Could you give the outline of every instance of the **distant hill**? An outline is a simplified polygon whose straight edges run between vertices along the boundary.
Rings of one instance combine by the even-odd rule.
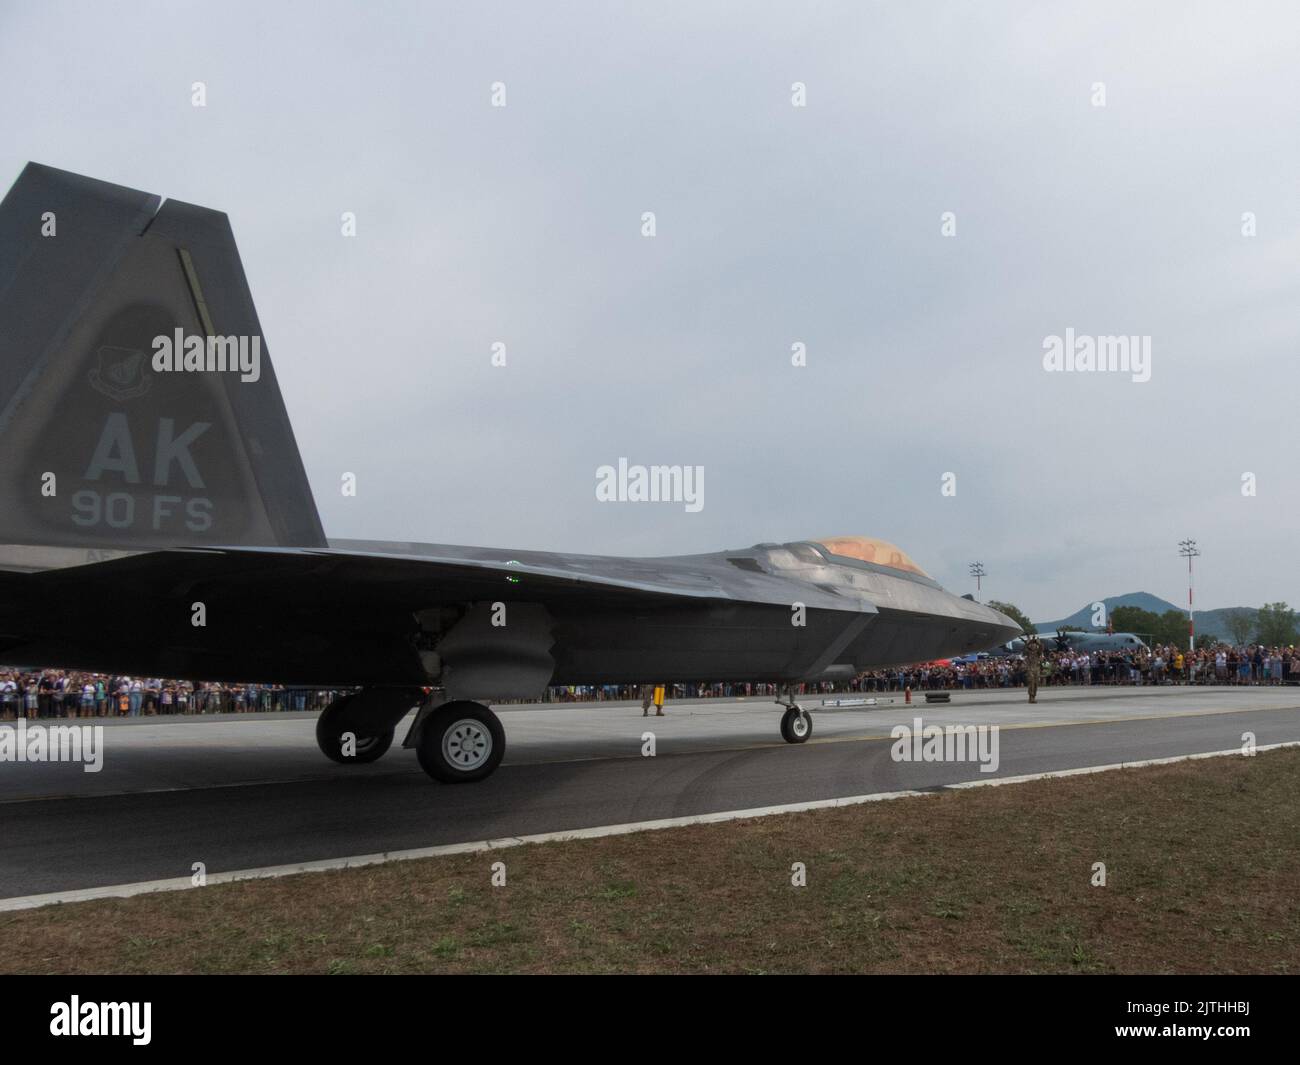
[[[1226,640],[1231,639],[1225,619],[1235,610],[1243,610],[1250,616],[1253,623],[1258,612],[1256,608],[1242,607],[1196,611],[1195,626],[1198,637]],[[1158,614],[1172,609],[1185,612],[1185,605],[1178,605],[1146,592],[1136,592],[1103,599],[1108,613],[1118,607],[1135,607]],[[1091,602],[1069,616],[1053,622],[1035,623],[1038,632],[1053,633],[1061,626],[1071,626],[1091,631],[1093,608]]]
[[[1202,636],[1232,642],[1226,622],[1227,617],[1236,610],[1242,610],[1250,617],[1252,625],[1252,633],[1257,619],[1258,609],[1251,607],[1241,607],[1237,608],[1221,608],[1203,612],[1197,611],[1195,617],[1195,627],[1198,638]]]
[[[1108,614],[1117,607],[1135,607],[1159,614],[1171,609],[1178,610],[1178,606],[1150,593],[1142,592],[1135,592],[1103,599]],[[1071,626],[1087,630],[1092,630],[1093,605],[1089,603],[1071,615],[1056,621],[1036,623],[1037,631],[1050,633],[1062,626]]]

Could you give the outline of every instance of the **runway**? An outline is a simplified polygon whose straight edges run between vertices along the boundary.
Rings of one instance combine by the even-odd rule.
[[[666,717],[643,719],[638,706],[603,704],[499,707],[509,743],[505,764],[480,785],[437,786],[418,769],[413,752],[395,749],[376,765],[344,767],[329,762],[315,749],[313,715],[248,715],[213,718],[148,718],[105,723],[103,771],[87,774],[79,764],[0,763],[0,898],[188,876],[195,861],[204,863],[209,873],[884,792],[930,789],[959,781],[1029,774],[1238,748],[1249,731],[1260,745],[1300,740],[1300,689],[1061,689],[1041,692],[1037,706],[1028,706],[1023,692],[955,692],[948,706],[893,701],[868,708],[818,710],[818,699],[804,701],[814,714],[814,738],[801,747],[782,743],[777,730],[780,710],[765,699],[670,704]],[[998,771],[984,774],[975,762],[895,762],[889,729],[918,717],[926,724],[999,725]],[[654,733],[655,756],[641,755],[646,731]]]

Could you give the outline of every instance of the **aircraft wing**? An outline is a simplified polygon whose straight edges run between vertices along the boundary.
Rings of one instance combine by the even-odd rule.
[[[672,651],[691,674],[715,671],[741,676],[765,667],[782,675],[820,674],[822,657],[832,657],[878,613],[870,601],[837,595],[805,581],[739,569],[720,556],[647,559],[533,554],[518,560],[488,549],[445,547],[408,555],[397,550],[358,551],[333,548],[184,548],[141,552],[105,560],[22,573],[0,573],[0,651],[31,661],[67,662],[81,668],[200,678],[275,677],[291,683],[420,684],[452,663],[460,686],[502,697],[539,690],[555,675],[640,677],[648,662]],[[801,602],[808,610],[807,627],[792,628],[790,610]],[[505,603],[509,623],[496,617]]]
[[[96,594],[186,598],[203,593],[222,598],[243,597],[254,591],[261,598],[289,597],[297,605],[380,606],[407,611],[493,599],[505,601],[596,603],[612,605],[695,600],[735,601],[788,607],[796,600],[813,609],[861,612],[861,605],[807,584],[771,575],[739,572],[715,576],[704,566],[690,566],[674,560],[559,555],[528,561],[428,553],[410,554],[325,548],[229,548],[151,550],[115,559],[21,575],[51,596],[70,591],[86,597]]]

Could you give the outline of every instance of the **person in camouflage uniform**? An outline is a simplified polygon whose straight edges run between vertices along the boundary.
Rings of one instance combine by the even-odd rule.
[[[641,685],[641,689],[643,716],[649,716],[649,708],[653,705],[656,711],[656,716],[664,716],[663,707],[666,687],[665,683],[656,685]]]
[[[1036,696],[1041,673],[1042,647],[1037,637],[1031,635],[1026,638],[1024,648],[1028,702],[1032,704],[1036,702]]]

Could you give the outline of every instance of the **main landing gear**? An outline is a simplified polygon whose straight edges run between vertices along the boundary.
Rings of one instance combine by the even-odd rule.
[[[394,739],[396,724],[424,695],[419,689],[376,689],[361,690],[338,697],[321,712],[316,722],[316,739],[321,751],[332,760],[341,764],[366,764],[376,761],[388,751]]]
[[[785,694],[786,698],[776,700],[777,704],[787,708],[781,719],[780,729],[782,737],[787,743],[798,744],[806,742],[812,733],[812,716],[795,702],[792,689],[787,688]]]
[[[414,745],[420,765],[429,776],[444,783],[462,783],[479,781],[490,775],[501,762],[505,749],[505,734],[499,719],[487,706],[471,701],[454,701],[435,706],[426,716],[424,707],[413,726],[414,744],[408,736],[408,745]]]
[[[399,688],[365,688],[336,699],[320,713],[316,728],[317,744],[326,756],[342,764],[367,764],[378,760],[391,748],[397,724],[414,706],[420,709],[402,746],[415,748],[419,765],[428,775],[443,783],[464,783],[482,780],[491,774],[501,762],[505,749],[505,735],[500,721],[489,707],[470,701],[440,702],[436,696],[427,696],[422,689]]]

